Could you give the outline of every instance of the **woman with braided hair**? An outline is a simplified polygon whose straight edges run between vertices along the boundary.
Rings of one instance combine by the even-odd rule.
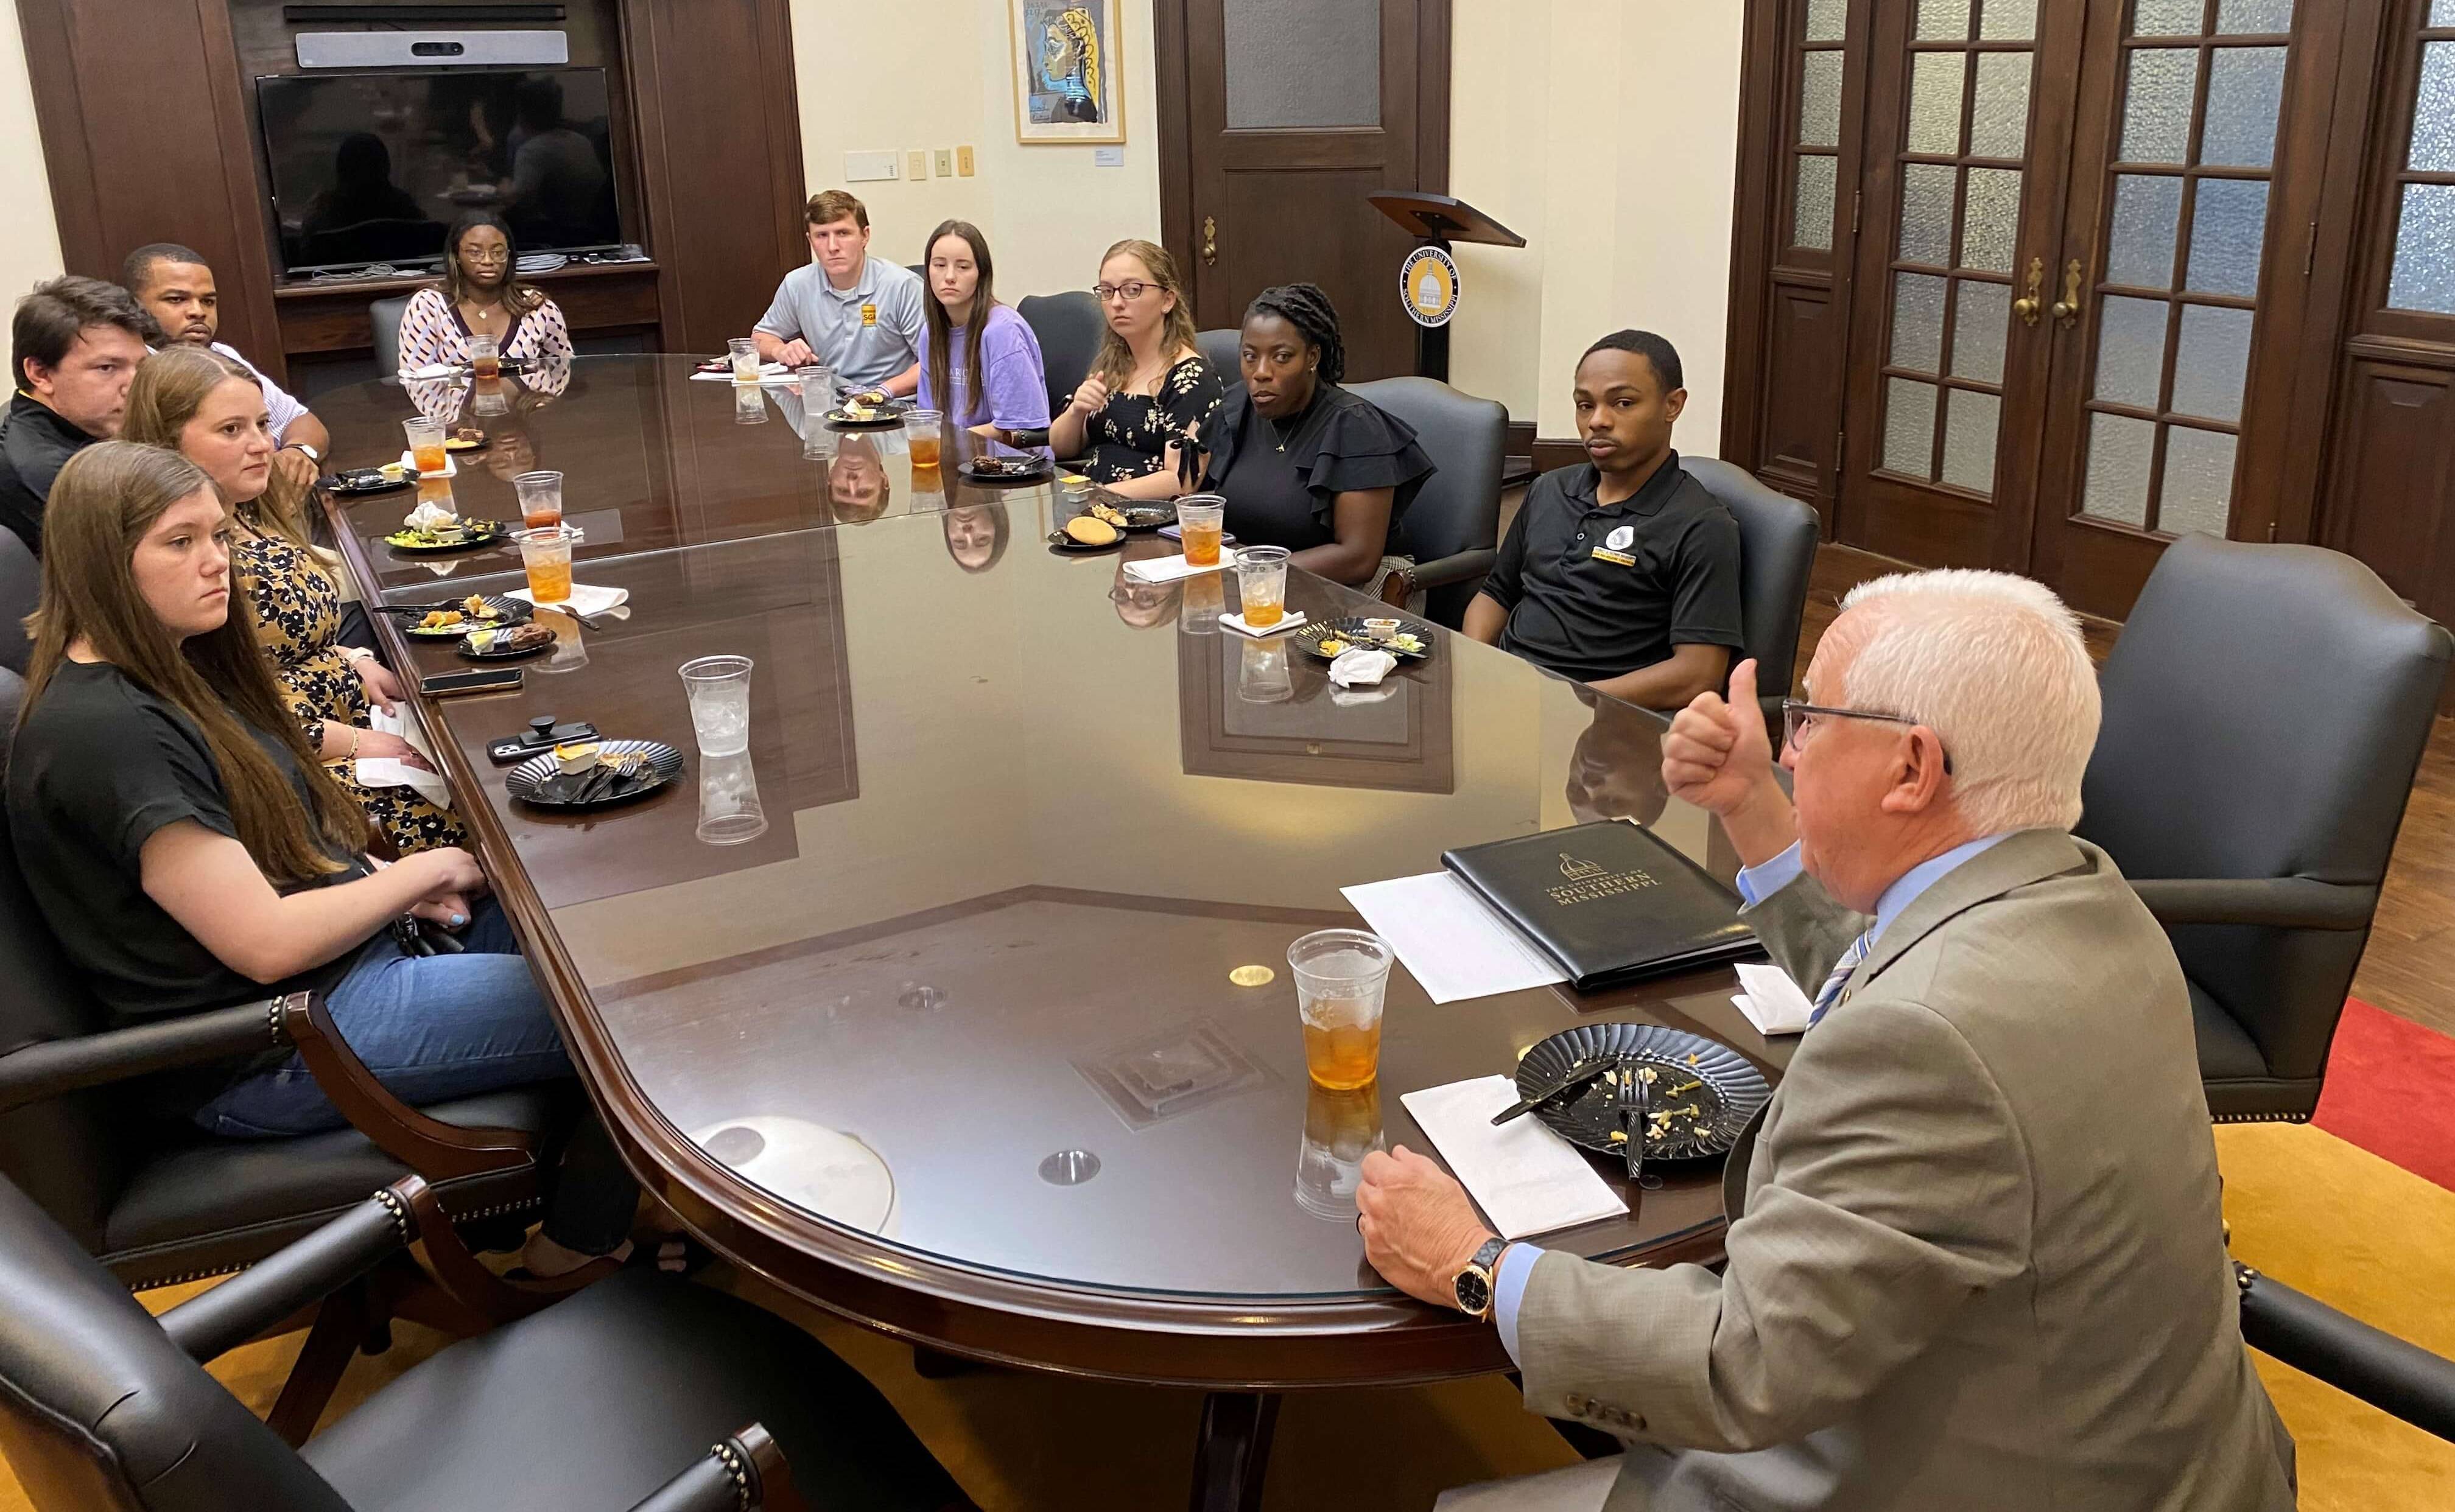
[[[1349,586],[1375,587],[1395,546],[1397,521],[1434,468],[1408,425],[1343,387],[1344,351],[1336,312],[1327,294],[1313,284],[1300,283],[1268,289],[1249,305],[1242,326],[1240,356],[1243,389],[1227,395],[1207,461],[1207,487],[1227,497],[1226,528],[1244,543],[1287,546],[1294,565]]]

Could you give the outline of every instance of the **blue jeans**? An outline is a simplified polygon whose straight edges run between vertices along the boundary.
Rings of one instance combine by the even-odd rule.
[[[475,906],[470,925],[457,934],[465,952],[422,958],[406,956],[388,932],[378,935],[325,1001],[342,1039],[388,1091],[417,1107],[575,1075],[562,1043],[498,904],[489,897]],[[627,1232],[638,1191],[592,1115],[568,1140],[546,1224],[550,1236],[585,1254],[611,1251]],[[346,1121],[295,1054],[281,1066],[239,1079],[196,1112],[193,1121],[213,1134],[233,1139],[290,1137],[341,1128]]]

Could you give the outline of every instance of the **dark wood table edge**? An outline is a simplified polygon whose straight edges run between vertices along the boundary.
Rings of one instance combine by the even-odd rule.
[[[493,888],[541,984],[580,1079],[633,1176],[700,1240],[738,1267],[822,1310],[889,1336],[978,1361],[1050,1373],[1142,1384],[1250,1391],[1410,1384],[1503,1372],[1512,1367],[1491,1326],[1401,1296],[1289,1304],[1285,1299],[1180,1298],[1081,1288],[1015,1277],[912,1252],[796,1209],[737,1176],[665,1119],[632,1077],[491,802],[482,798],[489,777],[438,732],[433,743]],[[1724,1223],[1718,1219],[1612,1261],[1626,1265],[1718,1262]],[[363,544],[326,498],[337,544],[361,586],[374,580]],[[416,665],[395,615],[370,616],[393,666]],[[449,723],[444,702],[413,694],[431,721]]]

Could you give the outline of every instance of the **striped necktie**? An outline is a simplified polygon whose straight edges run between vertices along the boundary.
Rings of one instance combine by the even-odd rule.
[[[1822,985],[1815,1002],[1808,1023],[1812,1029],[1837,1001],[1849,978],[1870,952],[1874,934],[1872,927],[1856,938],[1839,959]]]

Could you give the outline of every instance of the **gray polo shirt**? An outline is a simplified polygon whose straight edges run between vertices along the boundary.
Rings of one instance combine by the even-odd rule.
[[[770,308],[755,328],[781,339],[802,339],[843,386],[874,388],[910,368],[916,362],[923,324],[924,292],[921,279],[905,269],[870,255],[854,289],[835,290],[816,261],[794,270],[783,278]]]

